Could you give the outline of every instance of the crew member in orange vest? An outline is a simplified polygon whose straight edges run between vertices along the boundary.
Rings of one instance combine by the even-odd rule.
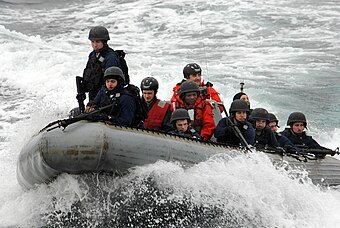
[[[198,64],[194,63],[190,63],[185,66],[183,70],[184,79],[173,88],[173,95],[171,99],[171,103],[172,103],[176,102],[179,97],[179,90],[182,83],[186,81],[192,81],[196,83],[199,86],[200,92],[202,99],[210,99],[218,102],[222,102],[219,96],[219,93],[213,88],[213,84],[209,82],[205,84],[203,80],[202,79],[202,74],[201,76],[202,71],[200,66]],[[223,109],[221,106],[220,110],[223,111]]]
[[[200,96],[200,92],[199,87],[195,82],[191,81],[186,81],[182,83],[179,92],[179,97],[171,108],[175,108],[173,109],[182,108],[188,110],[189,115],[191,119],[191,125],[201,136],[206,141],[210,139],[213,134],[215,127],[214,117],[213,115],[212,108],[211,104]]]
[[[155,78],[151,77],[147,77],[142,80],[141,84],[142,96],[142,104],[147,108],[148,112],[148,118],[144,120],[144,127],[147,129],[157,130],[168,131],[173,128],[170,122],[172,112],[170,104],[157,98],[156,96],[159,86],[158,82]]]

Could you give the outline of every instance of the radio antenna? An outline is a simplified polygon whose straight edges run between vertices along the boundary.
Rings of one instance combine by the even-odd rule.
[[[244,84],[246,84],[242,81],[241,83],[240,81],[240,91],[243,92],[244,88]]]
[[[207,80],[208,82],[209,77],[209,73],[207,60],[207,56],[206,47],[204,43],[204,41],[202,38],[202,44],[204,52],[205,60],[205,66],[206,70]],[[201,33],[201,37],[203,37],[203,20],[201,17],[201,25],[200,23],[201,27],[200,25]]]

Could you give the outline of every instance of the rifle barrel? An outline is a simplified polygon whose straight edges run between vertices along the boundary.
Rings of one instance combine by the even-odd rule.
[[[75,123],[82,120],[85,120],[87,116],[93,115],[94,114],[99,113],[104,110],[114,105],[114,103],[113,103],[88,113],[84,113],[72,118],[66,119],[57,120],[50,123],[38,132],[40,132],[40,133],[47,129],[49,130],[46,131],[49,131],[59,127],[63,127],[65,128],[71,124]],[[57,124],[59,124],[58,125],[52,128],[48,129],[50,127],[56,124]]]

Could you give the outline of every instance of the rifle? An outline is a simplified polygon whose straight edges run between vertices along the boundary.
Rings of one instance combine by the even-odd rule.
[[[222,105],[223,110],[225,113],[227,121],[229,122],[232,127],[233,125],[233,128],[235,132],[239,138],[241,142],[241,143],[249,152],[253,152],[252,148],[251,147],[247,142],[240,131],[238,127],[233,123],[229,117],[225,107],[223,104],[224,103],[218,103],[221,107]]]
[[[65,128],[71,124],[75,123],[79,121],[87,119],[87,117],[91,116],[91,115],[99,113],[102,111],[115,105],[115,103],[113,103],[108,105],[93,111],[88,113],[84,113],[72,118],[59,120],[49,123],[48,125],[39,131],[39,133],[40,133],[47,129],[47,131],[50,131],[57,128],[62,127],[65,129]],[[56,125],[57,123],[57,126],[50,128],[51,126]],[[48,129],[49,128],[51,129]]]
[[[308,155],[312,154],[316,157],[326,157],[324,156],[328,155],[334,156],[336,154],[340,155],[339,148],[338,146],[335,150],[332,150],[324,147],[317,149],[308,148],[304,148],[299,151],[298,150],[298,154]]]
[[[79,76],[76,76],[77,95],[76,98],[78,102],[80,113],[83,114],[85,110],[84,99],[85,101],[86,97],[85,91],[83,87],[83,78]]]

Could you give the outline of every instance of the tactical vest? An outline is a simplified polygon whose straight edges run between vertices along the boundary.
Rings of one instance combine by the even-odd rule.
[[[241,140],[238,135],[236,131],[228,119],[227,118],[229,117],[227,117],[222,120],[226,121],[226,127],[224,131],[224,135],[218,138],[217,137],[217,142],[225,143],[238,146],[242,145]],[[234,122],[236,121],[236,126],[240,131],[242,135],[246,140],[249,143],[246,135],[249,130],[249,126],[251,126],[251,124],[246,122],[237,122],[234,118],[233,116],[230,116],[231,121]]]
[[[85,92],[94,91],[99,91],[103,83],[103,78],[104,74],[102,65],[105,60],[106,55],[110,52],[114,52],[114,50],[108,47],[106,47],[100,52],[95,54],[94,56],[90,57],[87,63],[86,67],[83,72],[83,88]]]
[[[100,107],[104,107],[106,106],[114,103],[114,105],[109,108],[105,110],[103,110],[103,114],[104,113],[107,115],[114,116],[118,116],[120,111],[120,108],[119,99],[122,94],[120,93],[116,93],[112,94],[108,91],[107,90],[106,95],[102,101],[101,100]]]
[[[260,132],[256,131],[255,136],[255,145],[262,145],[264,146],[269,144],[270,142],[270,135],[268,135],[266,131],[265,130],[265,129],[261,130]]]
[[[263,129],[262,129],[260,134],[259,135],[257,131],[255,131],[255,146],[264,146],[275,147],[279,146],[279,143],[278,143],[276,138],[275,135],[270,128],[270,127],[267,126]]]
[[[286,130],[285,129],[286,135],[285,135],[294,145],[299,146],[306,146],[312,148],[317,148],[316,144],[317,144],[312,138],[311,136],[306,135],[306,134],[304,131],[303,133],[299,135],[295,134],[292,133],[290,129]]]
[[[192,128],[190,126],[186,132],[182,132],[177,130],[175,130],[168,133],[174,134],[188,138],[196,139],[200,140],[202,139],[201,136]]]
[[[142,121],[148,117],[147,111],[145,110],[144,109],[141,103],[141,99],[139,93],[139,88],[131,84],[127,85],[122,91],[114,94],[110,94],[110,92],[107,92],[105,98],[101,101],[100,106],[103,107],[113,103],[114,101],[114,105],[109,109],[104,111],[105,114],[118,117],[120,113],[120,104],[119,100],[122,95],[127,95],[132,97],[133,98],[136,105],[136,109],[134,114],[134,118],[131,125],[136,127],[140,125],[141,121]]]

